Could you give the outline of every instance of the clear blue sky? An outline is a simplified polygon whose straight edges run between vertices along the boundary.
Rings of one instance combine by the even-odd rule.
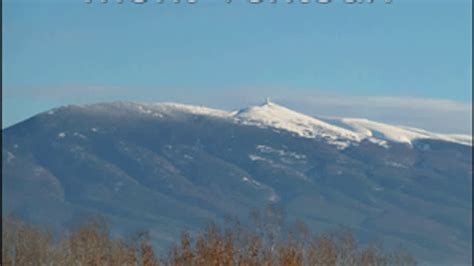
[[[3,128],[56,105],[116,100],[176,101],[193,102],[220,94],[223,102],[232,102],[232,96],[241,89],[247,93],[277,89],[285,89],[289,95],[309,95],[313,92],[361,97],[369,96],[441,99],[472,106],[472,52],[472,3],[466,0],[448,1],[395,0],[389,5],[377,0],[372,4],[343,4],[341,0],[324,5],[314,3],[303,5],[296,0],[291,5],[281,0],[276,4],[251,5],[245,0],[234,0],[234,4],[226,4],[224,0],[216,1],[200,0],[198,4],[156,4],[154,0],[138,5],[126,0],[121,5],[112,0],[107,4],[85,4],[83,0],[56,1],[4,0],[2,28],[3,46]]]

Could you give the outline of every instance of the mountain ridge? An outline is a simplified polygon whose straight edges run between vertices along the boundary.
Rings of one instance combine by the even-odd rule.
[[[42,113],[52,115],[61,109],[74,107],[99,109],[103,107],[120,108],[131,110],[159,118],[164,114],[169,114],[174,111],[196,115],[205,115],[228,119],[248,125],[281,129],[291,132],[303,137],[315,138],[320,137],[328,137],[341,148],[346,148],[349,142],[358,142],[366,140],[378,143],[383,146],[387,146],[386,141],[405,143],[411,146],[413,141],[420,139],[430,139],[439,140],[472,146],[472,136],[461,134],[440,134],[417,128],[400,125],[394,125],[373,121],[363,118],[350,118],[334,117],[330,119],[323,119],[297,112],[268,100],[263,104],[232,111],[228,111],[201,106],[171,102],[158,102],[150,103],[126,101],[80,105],[70,105],[52,109]],[[341,138],[347,142],[338,142],[333,140]]]

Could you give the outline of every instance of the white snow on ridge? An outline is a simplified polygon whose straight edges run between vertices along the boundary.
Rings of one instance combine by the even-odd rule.
[[[411,131],[403,128],[385,124],[372,121],[365,119],[360,119],[344,118],[340,120],[346,124],[353,128],[353,130],[359,134],[364,138],[373,137],[380,139],[384,139],[396,142],[411,144],[414,139],[422,138],[426,137],[426,135],[415,131]]]
[[[122,114],[131,113],[137,113],[157,118],[162,118],[166,115],[186,114],[203,115],[217,117],[232,117],[231,113],[226,111],[199,106],[176,103],[152,103],[130,102],[117,101],[119,102],[106,103],[90,104],[80,106],[87,108],[90,112],[109,113],[114,114],[118,113]]]
[[[455,134],[439,134],[420,129],[402,126],[396,126],[358,118],[348,118],[318,119],[289,109],[267,100],[265,104],[231,112],[199,106],[176,103],[154,103],[120,102],[88,105],[92,111],[109,112],[134,112],[159,119],[165,116],[178,116],[182,114],[200,115],[216,118],[225,119],[233,123],[272,129],[278,132],[285,131],[306,138],[322,139],[339,149],[344,149],[352,145],[356,145],[365,140],[386,148],[390,147],[390,142],[404,143],[411,146],[416,139],[430,139],[439,140],[472,146],[472,136]],[[251,160],[267,160],[254,154]],[[58,138],[64,138],[65,134],[59,134]],[[93,127],[91,131],[98,132]],[[56,107],[55,112],[61,109]]]
[[[472,145],[472,137],[463,135],[453,135],[432,133],[421,129],[401,126],[395,126],[363,119],[347,118],[343,118],[339,120],[350,127],[362,137],[360,138],[367,138],[392,141],[412,145],[413,141],[420,139],[431,139],[459,143],[459,144]]]
[[[205,115],[217,117],[221,117],[228,118],[233,115],[229,112],[221,110],[209,108],[202,106],[197,106],[184,104],[172,103],[156,103],[152,104],[143,104],[151,109],[160,110],[164,112],[168,112],[179,111],[199,115]]]
[[[450,138],[459,143],[472,146],[472,136],[468,135],[456,134],[447,134],[446,136]]]
[[[361,140],[358,134],[349,130],[335,126],[312,117],[291,110],[268,101],[266,104],[259,106],[254,106],[234,113],[234,116],[240,124],[252,125],[264,128],[275,128],[285,130],[294,133],[299,136],[307,138],[322,138],[335,145],[341,148],[345,148],[349,145],[349,141],[358,142]]]

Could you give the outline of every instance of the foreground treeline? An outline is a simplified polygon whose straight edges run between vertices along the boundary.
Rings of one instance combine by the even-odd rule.
[[[323,234],[312,234],[302,223],[298,223],[285,233],[281,232],[281,225],[271,220],[265,219],[265,215],[254,215],[254,227],[242,226],[239,222],[231,221],[222,227],[212,224],[193,236],[184,231],[181,237],[168,253],[157,257],[146,233],[137,234],[125,240],[121,238],[111,238],[106,223],[101,219],[93,219],[55,239],[47,230],[26,223],[18,219],[12,218],[2,219],[2,265],[141,265],[145,266],[166,265],[178,266],[191,265],[207,266],[220,265],[283,265],[287,266],[304,265],[416,265],[416,261],[408,252],[401,250],[387,252],[382,250],[380,245],[373,244],[359,247],[351,232],[343,229]]]

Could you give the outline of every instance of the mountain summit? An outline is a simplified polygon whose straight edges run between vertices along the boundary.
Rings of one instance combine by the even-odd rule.
[[[13,213],[35,222],[51,225],[57,230],[75,223],[78,219],[99,213],[111,220],[113,234],[123,234],[146,228],[157,245],[165,247],[185,228],[192,230],[200,227],[210,219],[219,221],[230,215],[245,218],[250,210],[271,203],[284,209],[288,220],[301,219],[314,230],[324,231],[339,225],[349,226],[362,239],[382,238],[388,246],[403,244],[421,260],[449,265],[471,263],[472,201],[472,137],[431,133],[420,129],[389,125],[362,119],[318,119],[268,101],[263,104],[231,112],[204,107],[174,103],[143,103],[121,102],[61,107],[42,113],[2,131],[4,142],[2,148],[2,200],[3,214]]]

